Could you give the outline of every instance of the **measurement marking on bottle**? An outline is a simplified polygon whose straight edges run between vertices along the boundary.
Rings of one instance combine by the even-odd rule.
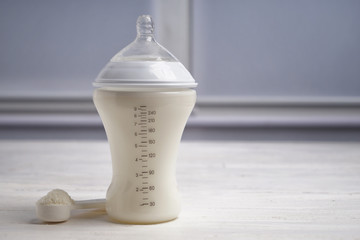
[[[134,146],[138,154],[135,158],[134,164],[138,165],[135,167],[142,169],[142,170],[135,173],[135,177],[139,179],[139,185],[135,189],[137,193],[142,193],[144,197],[140,201],[138,206],[143,206],[154,207],[156,202],[152,198],[151,192],[155,191],[156,187],[153,183],[151,177],[155,175],[155,170],[151,168],[153,161],[156,161],[157,153],[153,150],[156,143],[155,135],[156,131],[155,122],[156,124],[156,111],[153,109],[149,109],[147,105],[140,105],[135,107],[134,108],[134,130],[135,141]],[[147,195],[151,197],[145,197],[144,195]]]

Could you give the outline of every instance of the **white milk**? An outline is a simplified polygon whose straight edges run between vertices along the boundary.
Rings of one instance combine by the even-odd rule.
[[[179,143],[187,120],[194,106],[196,99],[196,91],[189,89],[181,89],[157,91],[130,91],[126,92],[113,89],[100,88],[94,91],[94,102],[103,122],[110,146],[113,168],[113,178],[107,194],[106,210],[110,217],[119,222],[144,224],[168,221],[177,217],[180,211],[180,202],[178,194],[175,172],[175,168]]]

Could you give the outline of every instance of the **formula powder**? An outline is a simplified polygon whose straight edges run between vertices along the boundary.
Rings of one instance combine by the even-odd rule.
[[[47,194],[47,195],[38,200],[37,204],[46,205],[71,205],[73,204],[73,200],[71,198],[68,193],[60,189],[55,189],[51,191]]]

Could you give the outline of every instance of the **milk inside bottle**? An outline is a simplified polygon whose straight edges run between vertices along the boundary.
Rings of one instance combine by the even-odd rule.
[[[108,189],[106,199],[106,209],[109,216],[119,222],[135,224],[147,224],[168,221],[176,218],[180,211],[180,200],[178,194],[175,171],[178,148],[186,122],[194,106],[196,99],[196,92],[192,89],[197,85],[191,75],[180,62],[154,39],[152,18],[146,14],[137,19],[137,37],[132,43],[115,55],[100,73],[94,83],[95,89],[93,99],[104,126],[110,147],[113,171],[112,181]]]

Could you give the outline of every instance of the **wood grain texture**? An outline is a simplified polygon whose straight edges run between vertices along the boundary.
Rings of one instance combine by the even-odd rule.
[[[71,220],[58,224],[44,224],[36,219],[35,210],[35,201],[52,189],[61,188],[67,191],[74,199],[79,200],[104,197],[111,178],[111,161],[107,143],[103,141],[0,141],[0,239],[178,239],[360,239],[360,143],[299,142],[295,143],[275,142],[183,142],[180,147],[177,171],[178,186],[182,194],[183,209],[179,218],[170,222],[153,225],[124,225],[111,222],[103,211],[73,211]]]

